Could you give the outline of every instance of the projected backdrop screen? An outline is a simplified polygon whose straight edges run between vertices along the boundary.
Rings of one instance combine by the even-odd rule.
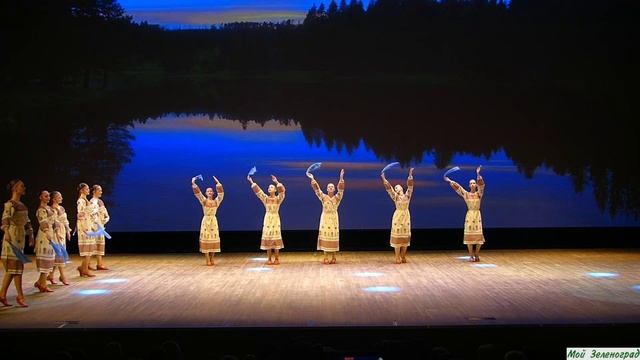
[[[191,191],[190,178],[201,173],[205,182],[198,182],[202,191],[214,185],[212,176],[217,176],[224,186],[225,198],[217,214],[221,230],[261,230],[264,208],[251,190],[246,178],[249,169],[255,165],[258,171],[252,178],[266,191],[273,173],[286,187],[286,199],[280,209],[283,229],[317,229],[322,206],[311,189],[305,170],[311,163],[322,162],[323,166],[314,173],[324,191],[328,182],[337,183],[340,168],[345,168],[346,191],[339,209],[341,228],[346,229],[372,229],[389,228],[394,206],[384,189],[379,172],[391,159],[381,159],[361,141],[357,146],[350,148],[329,143],[319,136],[304,134],[299,124],[268,121],[263,124],[247,123],[202,115],[180,115],[170,114],[130,127],[132,157],[117,175],[112,188],[105,188],[105,198],[112,216],[111,231],[196,231],[203,211]],[[475,166],[483,165],[482,173],[487,185],[482,206],[485,227],[572,227],[595,226],[634,226],[639,223],[627,214],[611,215],[600,208],[590,185],[577,192],[570,175],[560,175],[543,165],[536,169],[532,177],[527,176],[499,149],[487,155],[454,154],[449,166],[459,166],[462,170],[452,174],[452,178],[467,187],[468,180],[475,177]],[[415,188],[410,208],[413,228],[455,228],[462,227],[466,205],[441,178],[446,168],[437,169],[434,156],[426,152],[421,159],[388,171],[387,176],[392,183],[405,185],[409,165],[415,168]],[[389,141],[402,145],[402,134],[389,132]]]
[[[617,119],[608,106],[594,107],[589,99],[577,98],[559,102],[557,93],[523,94],[475,92],[405,84],[288,84],[268,82],[219,82],[211,83],[162,83],[149,88],[124,91],[99,99],[51,107],[20,109],[3,115],[3,185],[13,178],[24,179],[28,193],[23,199],[34,215],[40,190],[61,190],[71,220],[75,222],[76,185],[81,182],[102,185],[111,220],[108,231],[198,231],[203,212],[191,189],[191,178],[202,173],[201,191],[214,186],[212,176],[218,177],[224,186],[225,196],[217,215],[221,231],[260,231],[265,210],[250,188],[245,176],[254,165],[258,169],[253,179],[266,191],[273,173],[286,187],[286,198],[280,209],[283,230],[317,230],[322,208],[304,172],[311,163],[322,162],[322,167],[313,173],[324,191],[329,182],[337,183],[340,169],[345,168],[346,189],[339,209],[341,229],[390,229],[394,206],[382,184],[379,171],[388,163],[398,161],[402,165],[386,172],[391,183],[405,186],[409,168],[415,166],[415,190],[410,206],[412,228],[462,228],[467,205],[441,178],[447,169],[456,165],[462,169],[450,177],[467,188],[477,166],[482,165],[486,187],[481,209],[485,228],[638,226],[640,215],[637,136],[632,124]]]

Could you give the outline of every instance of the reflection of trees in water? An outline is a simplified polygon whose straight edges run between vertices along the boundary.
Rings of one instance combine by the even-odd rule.
[[[565,94],[546,89],[522,91],[487,89],[445,89],[403,84],[328,84],[235,84],[217,84],[214,89],[202,83],[195,91],[181,91],[178,97],[156,94],[166,106],[164,112],[206,113],[240,121],[263,123],[276,118],[285,124],[292,119],[300,125],[308,143],[351,152],[362,142],[381,159],[399,161],[403,163],[420,162],[425,152],[434,155],[438,167],[443,168],[449,164],[454,154],[463,153],[487,157],[502,148],[524,175],[531,177],[539,166],[548,166],[559,175],[571,175],[576,191],[581,192],[587,183],[592,185],[598,205],[612,214],[623,211],[637,217],[640,213],[640,194],[634,185],[639,180],[640,150],[636,141],[637,133],[632,125],[635,110],[624,107],[627,102],[624,94],[597,95]]]
[[[323,144],[349,153],[362,142],[380,158],[405,163],[420,162],[425,153],[433,155],[439,168],[447,166],[455,154],[463,153],[486,157],[503,148],[524,175],[532,177],[538,167],[547,166],[557,173],[572,176],[576,191],[581,192],[587,183],[592,185],[598,205],[612,214],[622,211],[637,217],[640,213],[640,193],[635,186],[639,179],[640,151],[632,121],[635,110],[622,106],[627,103],[620,93],[606,97],[558,93],[553,91],[524,91],[485,89],[435,89],[411,84],[324,84],[307,84],[235,83],[166,84],[145,90],[133,90],[106,98],[97,103],[63,110],[48,110],[46,122],[43,113],[23,113],[8,127],[11,131],[9,169],[25,169],[14,176],[24,176],[33,191],[42,187],[65,189],[68,204],[75,198],[73,186],[80,181],[102,182],[109,189],[114,178],[132,154],[129,144],[131,137],[126,127],[133,121],[143,122],[170,113],[206,114],[236,120],[245,125],[251,122],[263,124],[272,119],[285,124],[299,123],[309,144]],[[28,160],[24,163],[17,156],[22,152],[18,147],[27,147]],[[56,122],[49,114],[55,114]]]
[[[50,108],[44,109],[14,112],[1,118],[0,123],[4,137],[2,175],[0,181],[5,184],[12,178],[22,178],[29,189],[24,200],[33,211],[38,204],[37,197],[40,190],[61,191],[65,199],[63,204],[67,209],[71,218],[75,220],[75,202],[77,198],[76,187],[78,183],[101,184],[105,190],[105,196],[109,197],[109,192],[113,187],[115,178],[124,165],[130,161],[133,154],[130,144],[131,136],[128,129],[129,122],[102,119],[98,112],[80,108]]]

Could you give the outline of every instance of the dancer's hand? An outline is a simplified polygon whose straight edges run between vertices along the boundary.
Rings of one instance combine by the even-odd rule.
[[[413,174],[414,168],[410,168],[409,173],[409,177],[413,177]]]
[[[451,179],[445,176],[444,179],[446,182],[451,183]]]
[[[69,241],[71,240],[71,235],[70,231],[67,231],[66,236],[66,240]]]
[[[477,175],[480,175],[480,170],[481,172],[482,165],[479,165],[476,170]]]
[[[278,181],[276,176],[272,175],[271,174],[272,181],[277,184],[280,182]]]
[[[191,182],[193,186],[195,183],[196,177],[192,177]]]
[[[28,240],[29,246],[33,247],[35,245],[35,241],[33,235],[29,236],[29,242]]]
[[[251,177],[251,176],[248,175],[247,177],[247,181],[251,184],[252,184],[254,183]]]
[[[312,180],[314,180],[314,178],[313,174],[312,174],[308,172],[306,172],[306,176]]]
[[[345,173],[344,169],[341,169],[340,174],[340,179],[341,181],[344,180],[344,171]]]

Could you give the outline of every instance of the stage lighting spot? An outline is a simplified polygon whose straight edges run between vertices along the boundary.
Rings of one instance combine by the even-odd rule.
[[[254,258],[249,259],[252,261],[256,261],[265,262],[269,259],[265,257],[256,257]]]
[[[355,276],[364,277],[377,277],[385,275],[383,273],[373,272],[361,272],[359,273],[355,273]]]
[[[640,285],[636,285],[632,286],[632,288],[635,292],[640,293]]]
[[[271,271],[272,269],[264,267],[258,267],[254,268],[249,268],[248,271],[260,272],[265,271]]]
[[[127,280],[129,279],[121,279],[116,278],[112,279],[106,279],[96,281],[99,283],[109,284],[122,283],[129,281]]]
[[[457,256],[459,257],[455,257],[460,260],[468,261],[471,258],[468,256]]]
[[[109,290],[99,289],[93,289],[91,290],[81,290],[76,292],[76,294],[84,296],[97,295],[102,295],[110,293],[110,291]]]
[[[474,267],[481,268],[495,268],[498,266],[494,264],[473,264]]]
[[[594,278],[615,278],[619,276],[620,275],[616,273],[600,272],[591,272],[587,274]]]
[[[373,286],[375,287],[371,287],[363,288],[363,290],[367,292],[382,293],[398,292],[402,290],[401,289],[397,287],[381,286]]]

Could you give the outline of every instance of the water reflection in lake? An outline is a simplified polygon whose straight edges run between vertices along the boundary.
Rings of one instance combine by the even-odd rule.
[[[116,177],[113,189],[107,190],[114,204],[111,211],[114,215],[111,226],[114,231],[193,230],[198,228],[201,210],[191,192],[190,177],[203,173],[205,180],[202,189],[213,184],[211,176],[216,175],[225,185],[225,200],[218,214],[222,230],[260,230],[264,211],[245,179],[248,170],[255,165],[258,171],[254,179],[264,190],[270,183],[270,174],[274,174],[287,186],[287,198],[280,211],[284,229],[313,229],[317,227],[321,206],[312,192],[304,172],[310,163],[322,161],[324,166],[315,173],[323,188],[330,181],[336,183],[340,168],[345,168],[347,185],[344,199],[340,208],[342,227],[346,229],[388,228],[394,206],[382,187],[379,174],[386,161],[378,158],[363,142],[349,150],[329,146],[323,142],[317,144],[306,138],[299,124],[268,121],[263,124],[241,122],[202,115],[183,115],[166,115],[131,127],[133,138],[130,145],[135,155]],[[462,154],[455,154],[450,164],[463,168],[453,178],[464,184],[475,174],[475,166],[482,164],[487,187],[483,209],[484,221],[487,227],[571,227],[594,226],[635,226],[639,223],[625,214],[612,217],[600,211],[589,188],[576,194],[570,177],[558,175],[546,168],[538,169],[532,178],[526,178],[500,149],[487,158]],[[464,218],[465,204],[442,180],[443,170],[435,167],[433,155],[425,153],[419,163],[413,163],[417,182],[411,207],[413,228],[459,228]],[[393,183],[405,183],[408,167],[393,170],[387,174]]]
[[[5,107],[0,115],[0,125],[4,141],[1,180],[3,184],[16,177],[24,179],[29,189],[24,202],[35,211],[39,189],[62,190],[68,210],[75,205],[75,187],[80,181],[103,184],[104,196],[112,214],[111,231],[198,230],[201,213],[189,186],[190,178],[202,172],[210,186],[214,174],[225,184],[226,198],[219,212],[221,230],[260,230],[263,210],[244,178],[254,164],[259,170],[254,179],[265,189],[273,172],[287,185],[288,197],[281,209],[283,229],[316,229],[321,208],[303,172],[311,162],[322,161],[324,166],[315,174],[324,188],[328,181],[336,182],[341,166],[346,169],[347,191],[340,210],[343,229],[388,228],[393,208],[380,182],[379,171],[387,162],[400,161],[404,168],[392,170],[387,176],[394,182],[404,182],[408,166],[416,166],[416,191],[411,207],[414,228],[461,228],[465,211],[464,203],[446,186],[441,177],[447,166],[459,165],[464,169],[452,176],[465,185],[479,163],[483,165],[488,186],[482,212],[486,227],[541,227],[640,226],[640,145],[635,124],[637,110],[621,101],[616,94],[601,96],[532,90],[452,89],[416,84],[290,84],[226,82],[222,83],[175,84],[170,82],[143,89],[132,89],[91,100],[57,106]]]

